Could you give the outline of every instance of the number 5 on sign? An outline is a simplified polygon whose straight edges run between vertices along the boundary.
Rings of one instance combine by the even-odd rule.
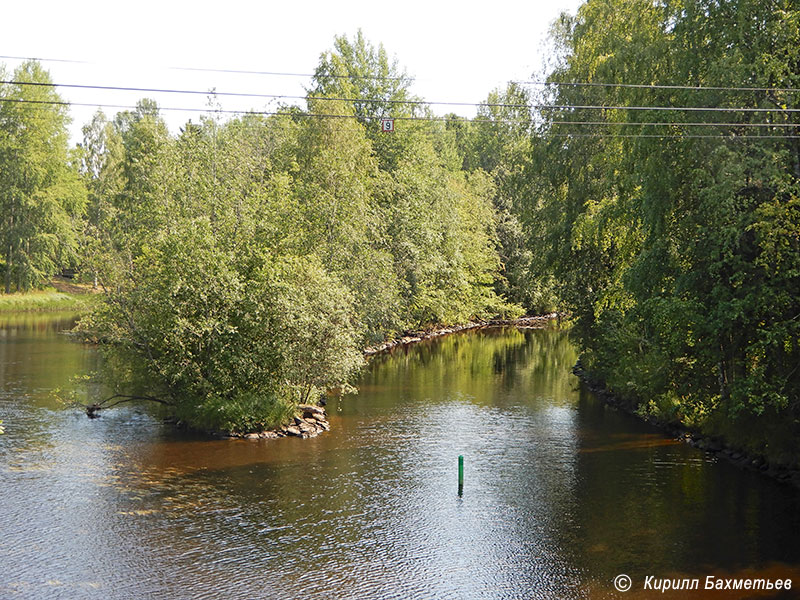
[[[388,118],[382,118],[381,121],[381,128],[382,132],[390,133],[394,133],[394,119]]]

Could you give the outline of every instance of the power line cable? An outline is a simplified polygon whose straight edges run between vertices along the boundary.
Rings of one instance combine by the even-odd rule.
[[[714,139],[799,139],[800,135],[783,135],[766,134],[752,135],[718,134],[714,135],[688,134],[677,133],[673,134],[647,134],[583,133],[573,132],[571,133],[547,133],[542,137],[569,138],[597,138],[601,137],[616,138],[640,138],[685,139],[695,138]],[[295,118],[362,119],[356,115],[350,114],[315,113],[299,112],[240,110],[178,107],[159,107],[159,110],[214,114],[225,114],[267,116],[282,116]],[[23,104],[29,104],[40,107],[44,105],[75,106],[135,110],[137,106],[85,103],[77,103],[15,99],[0,99],[0,102]],[[447,122],[451,120],[446,117],[400,117],[392,117],[398,121],[408,121]],[[622,124],[639,125],[661,125],[657,123],[626,123],[590,122],[611,125]],[[555,124],[572,125],[579,123],[567,121],[560,121]],[[514,124],[526,124],[522,122],[509,120],[504,122]],[[456,122],[475,121],[468,119],[464,119]],[[695,125],[711,125],[703,122]],[[674,123],[674,125],[686,125],[683,123]],[[488,121],[488,123],[495,123],[498,121]],[[373,120],[381,120],[377,117]],[[743,124],[731,124],[737,126]]]
[[[503,103],[480,103],[413,100],[398,100],[371,98],[356,98],[288,95],[190,90],[159,88],[144,88],[120,86],[106,86],[82,84],[65,84],[38,82],[22,82],[4,79],[0,84],[46,87],[57,87],[150,93],[163,93],[228,96],[280,99],[334,101],[412,105],[434,105],[509,108],[527,108],[541,110],[586,110],[691,111],[732,112],[750,112],[763,113],[774,112],[791,113],[800,112],[800,108],[777,107],[773,108],[741,107],[702,107],[670,106],[620,106],[598,105],[566,105]]]
[[[559,82],[537,81],[511,81],[510,83],[521,85],[580,87],[614,87],[623,88],[646,89],[686,90],[695,91],[733,91],[750,92],[754,91],[795,93],[800,92],[800,88],[755,87],[738,86],[702,86],[680,85],[650,84],[615,83],[593,82]]]
[[[559,134],[548,134],[543,137],[570,138],[600,138],[604,137],[613,138],[646,138],[669,139],[727,139],[731,140],[746,139],[800,139],[800,135],[773,135],[769,134],[761,135],[738,135],[684,134],[617,134],[595,133],[561,133]]]
[[[658,106],[626,106],[622,105],[618,106],[598,105],[543,105],[532,105],[533,108],[541,109],[562,110],[624,110],[647,111],[679,111],[700,112],[704,111],[715,112],[731,112],[764,113],[778,112],[783,113],[796,113],[800,112],[800,108],[783,108],[779,107],[773,108],[733,107],[712,107]]]
[[[676,126],[749,127],[800,127],[800,123],[745,123],[723,122],[621,122],[599,121],[550,121],[546,124],[555,125],[601,126]],[[285,114],[295,116],[307,115],[312,116],[324,116],[348,118],[370,118],[353,115],[339,115],[323,113],[291,113],[284,111],[270,111],[212,108],[159,106],[158,110],[166,111],[264,115],[268,116]],[[107,108],[126,110],[135,110],[138,106],[104,103],[88,103],[50,100],[43,100],[0,98],[0,102],[23,104],[71,106]],[[528,125],[531,121],[515,119],[485,119],[481,117],[471,118],[457,117],[456,122],[471,122],[491,124],[517,124]],[[452,119],[447,116],[436,116],[432,117],[418,116],[398,116],[394,117],[385,117],[397,120],[436,121],[446,122]],[[785,111],[798,112],[800,109],[775,109]],[[723,109],[738,111],[747,109],[735,109]],[[696,109],[699,110],[714,110],[708,108]],[[609,108],[607,107],[591,107],[595,108]]]
[[[717,122],[635,122],[631,121],[625,122],[595,121],[551,121],[547,124],[554,125],[604,126],[687,126],[698,127],[702,126],[721,127],[800,127],[800,123],[749,123]]]
[[[800,92],[800,88],[758,87],[744,86],[714,86],[667,84],[649,84],[598,82],[568,82],[529,80],[512,80],[508,83],[523,85],[581,87],[611,87],[643,89],[689,90],[694,91],[732,91],[749,92],[753,91],[795,93]],[[260,75],[269,76],[302,77],[316,77],[315,73],[304,73],[250,70],[177,66],[162,67],[165,69],[184,71]],[[34,60],[40,62],[54,62],[93,65],[102,64],[92,61],[39,57],[27,57],[0,55],[0,59],[13,60]],[[393,77],[372,75],[339,75],[329,74],[325,77],[348,79],[379,80],[400,80],[413,81],[414,77],[408,76]]]
[[[0,55],[0,59],[7,60],[18,60],[42,62],[58,62],[63,63],[86,64],[97,64],[89,61],[75,60],[68,59],[48,58],[28,57],[12,56],[8,56]]]
[[[491,103],[485,102],[475,103],[459,101],[430,101],[409,99],[405,100],[398,100],[378,98],[354,98],[340,97],[254,93],[236,92],[222,92],[214,90],[196,90],[161,88],[151,88],[81,84],[74,84],[1,80],[0,84],[40,87],[55,87],[79,89],[88,89],[110,91],[127,91],[145,93],[161,93],[214,96],[263,98],[274,99],[335,101],[411,105],[435,105],[458,106],[516,108],[526,108],[530,105],[517,103]]]
[[[163,69],[194,72],[203,72],[258,75],[267,76],[299,77],[310,78],[316,77],[315,73],[305,73],[283,72],[251,70],[230,69],[222,68],[209,68],[178,66],[167,66]],[[370,75],[349,75],[325,74],[325,77],[340,79],[380,80],[393,81],[407,81],[411,82],[415,79],[410,76],[399,76],[395,77]],[[92,65],[102,64],[91,61],[34,57],[6,56],[0,55],[0,59],[9,60],[31,60],[39,62],[55,62]]]
[[[207,72],[237,74],[246,74],[272,76],[301,77],[315,78],[317,74],[263,71],[210,68],[180,67],[167,67],[172,70],[196,72]],[[324,77],[328,77],[336,79],[352,79],[375,80],[398,81],[414,81],[414,77],[406,76],[395,77],[368,75],[349,75],[325,74]]]
[[[213,108],[157,106],[158,111],[197,112],[212,114],[226,114],[259,115],[269,116],[278,115],[305,117],[344,118],[361,119],[358,115],[350,114],[315,113],[279,111],[249,110]],[[0,102],[20,104],[28,104],[42,106],[52,105],[70,107],[70,106],[104,108],[110,108],[124,110],[135,110],[139,107],[132,105],[127,105],[103,103],[91,103],[60,101],[5,98],[0,98]],[[448,121],[448,117],[397,116],[391,118],[395,120],[422,121]],[[382,117],[373,117],[378,120]],[[363,117],[369,120],[371,117]]]

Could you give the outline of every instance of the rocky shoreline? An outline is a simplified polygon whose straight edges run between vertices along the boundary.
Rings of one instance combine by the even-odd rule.
[[[784,483],[800,488],[800,470],[795,466],[771,464],[762,456],[751,454],[728,444],[720,438],[707,435],[678,423],[661,420],[654,417],[643,417],[637,413],[634,407],[608,391],[603,382],[593,378],[583,368],[579,360],[573,368],[573,373],[605,404],[629,414],[657,427],[677,440],[690,445],[744,469],[756,471]]]
[[[275,430],[269,430],[257,433],[231,434],[224,436],[228,438],[253,440],[262,439],[277,439],[287,437],[311,438],[331,429],[327,417],[327,412],[323,407],[303,404],[297,406],[298,410],[292,421]]]
[[[548,315],[524,317],[516,319],[500,319],[472,322],[465,324],[428,330],[408,331],[404,332],[402,336],[373,347],[369,347],[364,350],[364,356],[371,357],[389,351],[396,347],[403,346],[459,332],[490,327],[513,326],[520,328],[541,328],[551,321],[562,317],[557,312]]]

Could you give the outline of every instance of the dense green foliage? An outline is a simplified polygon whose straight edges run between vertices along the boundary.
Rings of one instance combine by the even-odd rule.
[[[497,292],[524,307],[531,314],[549,313],[557,308],[558,300],[553,279],[547,264],[539,259],[545,249],[539,244],[533,243],[525,225],[526,213],[536,209],[529,200],[536,196],[536,176],[531,158],[535,135],[530,92],[517,84],[511,82],[504,91],[494,91],[489,94],[484,105],[479,106],[477,118],[469,121],[451,115],[447,122],[448,131],[454,135],[463,169],[468,172],[488,173],[494,182],[493,200],[499,253],[504,277],[498,280],[496,287]]]
[[[410,79],[380,46],[373,46],[361,35],[335,38],[333,49],[322,54],[304,107],[289,107],[279,116],[245,115],[225,122],[205,117],[173,136],[149,99],[109,120],[100,112],[84,129],[79,178],[66,148],[64,108],[49,104],[37,111],[14,101],[0,103],[0,229],[6,289],[35,286],[54,270],[80,261],[83,275],[106,289],[105,303],[83,326],[105,340],[145,392],[169,399],[179,416],[198,427],[247,431],[276,423],[327,388],[345,385],[361,363],[359,348],[411,328],[528,311],[570,310],[586,368],[643,413],[687,424],[779,461],[797,461],[800,429],[800,143],[795,115],[800,77],[800,13],[789,0],[593,0],[553,24],[554,66],[538,96],[516,83],[491,93],[475,119],[433,118],[429,108],[410,92]],[[58,99],[50,86],[5,85],[1,98]],[[50,81],[38,65],[28,62],[13,77],[20,81]],[[379,120],[396,117],[396,133],[382,133]]]
[[[496,293],[495,286],[501,280],[492,181],[483,171],[463,172],[453,143],[446,140],[443,122],[404,122],[391,137],[379,132],[380,107],[348,100],[366,95],[390,99],[392,114],[414,114],[418,105],[404,106],[408,83],[381,48],[373,48],[359,33],[354,42],[339,37],[334,50],[323,55],[306,110],[291,109],[288,116],[249,115],[223,122],[208,118],[186,125],[178,136],[170,135],[154,104],[148,101],[108,122],[100,112],[84,130],[83,171],[90,192],[83,265],[106,290],[106,302],[82,327],[107,342],[117,357],[123,352],[130,379],[148,394],[171,401],[179,418],[208,429],[253,430],[284,421],[295,403],[315,400],[325,389],[345,385],[362,362],[360,348],[407,329],[520,312]],[[360,89],[354,77],[328,77],[329,72],[371,76],[369,88]]]
[[[12,75],[14,83],[0,83],[0,254],[5,293],[28,290],[49,280],[62,267],[77,266],[77,239],[78,221],[83,212],[87,196],[75,168],[70,164],[66,128],[68,122],[67,109],[53,90],[49,76],[38,63],[30,61],[21,65]],[[8,77],[0,65],[0,80],[7,81]]]
[[[559,281],[561,295],[575,315],[586,366],[643,411],[696,426],[775,460],[797,460],[800,429],[800,198],[800,146],[797,139],[780,137],[798,130],[780,126],[792,122],[797,93],[774,88],[800,88],[800,12],[789,2],[684,0],[680,1],[604,0],[585,3],[574,18],[562,17],[553,31],[561,55],[549,81],[702,86],[716,89],[691,89],[612,86],[555,86],[547,99],[553,106],[598,105],[622,107],[601,111],[555,108],[541,111],[546,123],[531,155],[539,190],[533,197],[528,229],[535,246],[550,249],[542,258]],[[625,108],[634,106],[748,108],[773,109],[769,112],[643,111]],[[568,121],[602,122],[592,128],[561,124]],[[721,127],[689,125],[684,123],[737,123]]]

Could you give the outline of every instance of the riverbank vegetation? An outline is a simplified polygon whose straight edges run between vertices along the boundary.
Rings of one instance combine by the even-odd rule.
[[[378,131],[379,119],[390,107],[396,118],[428,114],[410,95],[402,72],[359,34],[354,41],[339,37],[333,50],[322,57],[306,109],[289,108],[283,116],[247,115],[224,122],[211,116],[187,123],[177,135],[170,134],[154,103],[147,100],[109,120],[100,112],[85,128],[79,155],[80,178],[87,191],[80,241],[81,271],[104,289],[102,306],[82,322],[80,330],[113,353],[114,382],[141,395],[166,399],[181,420],[199,428],[247,431],[273,426],[288,416],[294,405],[316,399],[328,388],[346,386],[363,361],[361,348],[408,329],[520,313],[524,310],[498,293],[503,277],[497,250],[493,181],[485,172],[463,172],[454,139],[449,139],[444,122],[413,120],[393,137]],[[387,73],[387,78],[362,90],[349,75]],[[386,99],[386,106],[336,100],[367,95]]]
[[[214,111],[172,134],[150,99],[111,118],[98,111],[77,150],[66,149],[63,106],[33,111],[20,102],[0,102],[2,130],[3,275],[6,291],[28,289],[53,269],[73,266],[105,290],[103,305],[80,326],[126,365],[118,379],[169,400],[181,418],[196,427],[245,431],[268,426],[328,388],[346,385],[362,362],[360,349],[414,328],[500,316],[570,311],[584,368],[644,415],[684,424],[777,462],[797,462],[800,451],[800,199],[800,130],[796,117],[800,63],[800,13],[790,2],[606,0],[585,3],[574,16],[564,15],[553,26],[551,67],[544,86],[510,85],[490,93],[475,118],[437,117],[411,91],[409,76],[384,51],[361,36],[340,37],[321,58],[304,105],[223,120]],[[58,98],[51,87],[24,85],[50,79],[37,63],[27,63],[0,89],[3,99]],[[393,133],[382,132],[381,118],[395,118]],[[46,139],[50,154],[35,150]]]
[[[797,462],[800,433],[800,261],[800,143],[796,115],[800,74],[800,13],[790,1],[662,2],[606,0],[584,4],[575,18],[563,17],[555,26],[557,65],[550,74],[543,125],[531,153],[527,223],[532,246],[547,250],[538,257],[551,266],[561,297],[576,318],[575,333],[584,351],[583,366],[642,413],[694,427],[771,460]],[[617,106],[602,111],[568,108],[578,105]],[[588,126],[571,125],[577,121],[594,123]]]
[[[83,295],[79,295],[62,292],[54,288],[45,288],[45,289],[19,293],[5,294],[0,294],[0,313],[13,312],[44,311],[70,311],[81,312],[86,310],[92,304],[92,300]]]

